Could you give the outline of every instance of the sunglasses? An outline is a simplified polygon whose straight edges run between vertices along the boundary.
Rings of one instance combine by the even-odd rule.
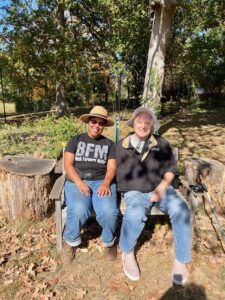
[[[94,119],[90,119],[91,124],[96,125],[97,124],[101,127],[103,127],[104,126],[106,122],[104,121],[98,121]]]

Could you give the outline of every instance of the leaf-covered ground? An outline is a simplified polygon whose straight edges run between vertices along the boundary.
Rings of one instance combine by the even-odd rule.
[[[171,229],[167,218],[151,218],[147,224],[139,240],[137,250],[137,257],[141,270],[141,280],[137,282],[131,282],[123,275],[120,251],[116,262],[111,263],[105,262],[103,256],[103,249],[100,239],[101,229],[94,220],[90,220],[83,232],[83,244],[78,250],[75,261],[68,267],[62,266],[55,247],[55,226],[54,215],[42,221],[26,221],[15,224],[6,222],[0,209],[0,299],[4,300],[19,299],[66,299],[70,300],[83,299],[107,299],[111,300],[124,299],[168,300],[206,300],[225,299],[225,244],[219,240],[217,235],[211,224],[214,220],[213,215],[207,216],[202,206],[196,215],[195,232],[193,242],[193,260],[190,267],[191,271],[188,283],[185,287],[173,287],[171,283],[171,275],[173,259],[173,239]],[[162,133],[174,146],[178,146],[181,155],[181,159],[187,156],[205,156],[225,162],[225,132],[224,128],[225,118],[222,114],[178,115],[174,120],[162,119]],[[122,135],[126,133],[127,129],[122,121],[121,127]],[[221,222],[225,223],[224,216],[220,216]],[[205,207],[209,213],[209,206]]]
[[[25,222],[17,225],[7,224],[1,216],[0,221],[1,225],[0,229],[1,241],[0,250],[1,254],[0,265],[0,299],[69,299],[119,299],[178,300],[183,299],[188,300],[225,299],[225,255],[222,247],[210,223],[210,219],[200,210],[196,218],[196,229],[193,244],[193,258],[189,280],[186,286],[182,288],[171,286],[171,275],[173,256],[173,241],[171,229],[168,225],[168,221],[166,217],[162,220],[154,220],[155,227],[149,220],[139,241],[137,251],[137,257],[141,271],[141,280],[137,282],[131,282],[124,276],[121,265],[121,256],[119,251],[117,260],[113,263],[105,261],[103,257],[103,248],[99,237],[101,229],[94,219],[90,220],[83,232],[83,244],[79,249],[75,261],[68,267],[62,266],[55,250],[55,231],[54,216],[41,222]]]

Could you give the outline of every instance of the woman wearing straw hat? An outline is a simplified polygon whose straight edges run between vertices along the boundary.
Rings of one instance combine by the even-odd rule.
[[[63,263],[68,264],[74,259],[76,247],[80,245],[81,241],[80,232],[82,227],[86,222],[90,216],[93,208],[96,214],[96,218],[102,229],[102,239],[105,250],[105,256],[110,260],[116,259],[115,233],[119,211],[117,206],[116,187],[114,180],[116,170],[115,149],[114,143],[109,139],[102,135],[104,127],[113,126],[113,122],[108,116],[107,110],[101,106],[95,106],[89,114],[80,115],[80,120],[89,125],[87,132],[75,136],[70,139],[65,149],[64,164],[67,177],[65,185],[65,194],[67,209],[66,225],[63,238],[63,247],[61,256]]]

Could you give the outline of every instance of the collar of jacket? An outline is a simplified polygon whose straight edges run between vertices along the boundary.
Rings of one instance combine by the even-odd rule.
[[[155,137],[153,136],[155,135],[151,135],[149,139],[148,138],[149,144],[149,145],[146,151],[143,153],[141,161],[142,161],[146,158],[149,153],[150,149],[157,145],[157,141]],[[126,138],[125,137],[122,143],[122,147],[126,149],[129,149],[133,147],[131,146],[130,145],[130,141],[131,135],[135,132],[130,133]]]

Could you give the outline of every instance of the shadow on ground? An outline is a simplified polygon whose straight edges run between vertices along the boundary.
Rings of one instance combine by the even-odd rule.
[[[203,286],[190,283],[183,287],[178,286],[174,286],[167,290],[165,293],[159,300],[207,300],[205,289]]]

